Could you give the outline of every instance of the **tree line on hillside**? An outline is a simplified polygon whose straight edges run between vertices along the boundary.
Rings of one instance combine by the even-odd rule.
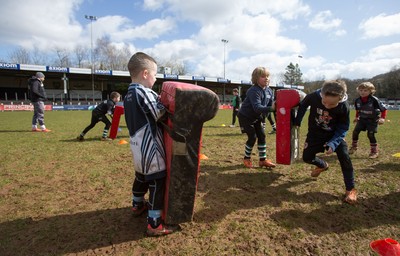
[[[366,79],[357,79],[337,78],[345,81],[347,85],[348,97],[349,102],[353,102],[355,98],[359,97],[356,88],[361,82],[369,81],[375,85],[376,91],[375,96],[379,98],[394,99],[400,99],[400,65],[399,65],[392,68],[392,70],[386,73],[378,75],[374,77]],[[302,73],[298,64],[290,63],[286,68],[285,73],[281,77],[281,81],[286,84],[296,85],[300,85],[304,86],[304,90],[307,94],[320,88],[324,80],[320,80],[303,82],[302,77]]]

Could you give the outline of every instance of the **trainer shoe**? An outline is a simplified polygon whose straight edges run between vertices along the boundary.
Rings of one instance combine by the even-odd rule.
[[[372,159],[374,159],[378,157],[379,153],[378,155],[378,152],[372,152],[369,154],[369,158]]]
[[[32,132],[40,132],[41,130],[37,128],[32,128]]]
[[[348,154],[353,154],[357,151],[357,147],[351,147],[348,152],[350,153]]]
[[[102,137],[101,140],[104,141],[111,141],[112,139],[108,137]]]
[[[166,225],[162,223],[156,228],[151,228],[153,227],[149,224],[148,223],[146,234],[151,237],[167,235],[172,233],[178,230],[179,228],[179,226],[166,226]]]
[[[134,203],[132,209],[132,215],[135,217],[137,217],[141,215],[146,211],[148,210],[148,207],[146,202],[140,202],[138,203]]]
[[[346,191],[345,195],[344,202],[351,204],[355,204],[357,201],[357,190],[353,188],[351,191]]]
[[[267,159],[265,160],[259,161],[259,167],[273,168],[276,167],[276,164],[275,164],[269,160]]]
[[[79,141],[84,141],[85,140],[83,136],[78,136],[77,139]]]
[[[246,168],[253,168],[252,162],[251,159],[244,159],[243,161]]]
[[[50,132],[52,131],[46,128],[44,129],[42,129],[41,132]]]
[[[315,168],[311,173],[311,177],[317,177],[324,171],[326,171],[329,167],[329,166],[327,162],[325,162],[326,166],[321,168],[319,167]]]
[[[235,128],[235,125],[229,125],[230,128]]]
[[[276,133],[276,129],[274,129],[267,134],[275,134]]]

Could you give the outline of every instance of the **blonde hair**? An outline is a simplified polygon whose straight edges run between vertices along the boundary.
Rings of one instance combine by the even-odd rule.
[[[347,88],[347,87],[346,83],[342,80],[327,80],[329,81],[325,81],[322,87],[321,92],[323,95],[328,96],[339,96],[341,100],[342,99],[346,96]]]
[[[129,61],[127,66],[131,77],[137,77],[140,73],[142,71],[146,69],[150,69],[153,68],[152,63],[157,64],[155,60],[150,56],[142,52],[138,52],[133,55],[132,56]]]
[[[359,84],[356,89],[357,89],[357,91],[361,89],[368,89],[372,95],[373,94],[376,92],[375,87],[371,82],[363,82]]]
[[[270,73],[265,67],[258,67],[254,69],[252,73],[252,77],[251,80],[254,85],[256,85],[260,77],[269,77]]]

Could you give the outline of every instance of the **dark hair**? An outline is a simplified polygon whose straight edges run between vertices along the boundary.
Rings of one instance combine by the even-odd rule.
[[[153,63],[157,64],[155,60],[150,56],[142,52],[138,52],[133,55],[132,56],[129,61],[127,66],[131,77],[135,77],[140,74],[139,73],[145,69],[149,69],[152,68],[152,63]]]
[[[323,95],[328,96],[339,96],[341,100],[342,99],[345,97],[347,91],[347,87],[346,83],[342,80],[327,80],[329,81],[325,81],[322,87],[321,92]]]

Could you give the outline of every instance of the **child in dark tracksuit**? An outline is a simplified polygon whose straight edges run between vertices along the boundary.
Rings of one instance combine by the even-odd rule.
[[[308,131],[303,152],[303,161],[316,166],[310,175],[313,177],[319,177],[320,173],[328,169],[328,163],[316,156],[317,153],[324,152],[329,155],[336,152],[343,174],[346,191],[344,201],[350,204],[357,202],[357,192],[355,189],[354,172],[351,160],[348,153],[347,144],[344,139],[350,125],[349,116],[350,110],[347,101],[347,87],[344,81],[326,81],[323,85],[321,89],[307,95],[300,103],[296,117],[293,125],[300,126],[303,117],[309,106],[310,110],[308,121]]]
[[[374,133],[377,133],[378,125],[384,124],[387,112],[386,108],[379,99],[372,95],[375,93],[375,88],[373,84],[369,82],[363,82],[357,86],[357,90],[360,96],[355,101],[356,116],[354,122],[356,125],[353,131],[352,138],[352,146],[349,151],[350,154],[352,154],[356,151],[358,147],[358,143],[359,133],[362,131],[367,131],[367,135],[370,142],[370,151],[369,158],[378,158],[378,146],[376,138]]]
[[[120,101],[120,94],[117,92],[112,92],[110,95],[110,99],[103,102],[98,105],[92,112],[91,122],[82,132],[77,138],[79,141],[83,141],[84,137],[87,133],[89,131],[100,121],[104,123],[105,125],[102,136],[101,140],[105,141],[108,140],[112,140],[107,136],[108,134],[109,129],[111,126],[111,122],[106,116],[106,114],[113,115],[115,107],[115,104]]]

